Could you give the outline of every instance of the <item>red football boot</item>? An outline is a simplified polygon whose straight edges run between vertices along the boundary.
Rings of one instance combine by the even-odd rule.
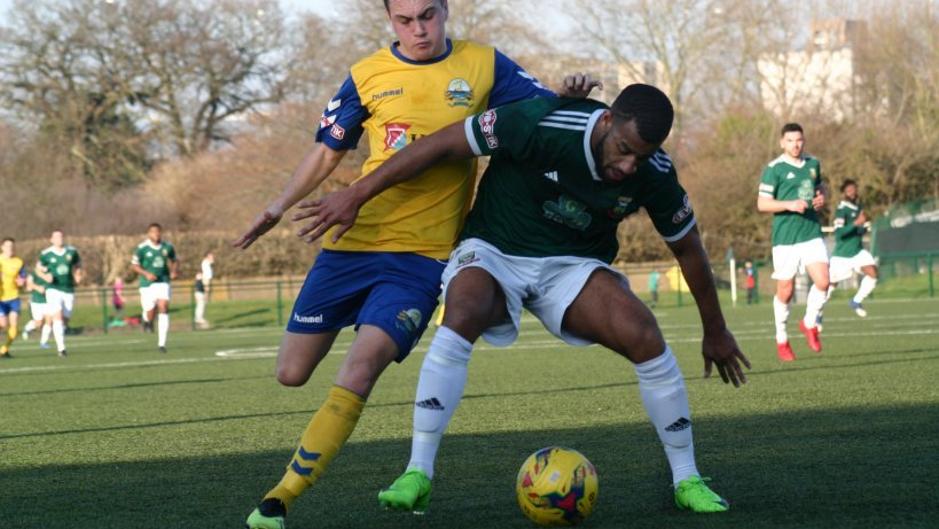
[[[777,343],[777,355],[780,360],[784,362],[790,362],[796,359],[793,351],[788,341],[783,343]]]
[[[818,327],[809,328],[805,326],[804,321],[800,319],[799,324],[799,330],[805,335],[809,348],[816,353],[820,353],[822,350],[822,345],[819,338]]]

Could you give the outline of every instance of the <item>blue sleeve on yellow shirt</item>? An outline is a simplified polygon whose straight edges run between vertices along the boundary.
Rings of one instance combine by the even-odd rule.
[[[329,102],[321,117],[319,128],[316,134],[316,141],[325,143],[329,147],[335,150],[341,150],[354,149],[363,133],[362,123],[369,117],[368,111],[363,107],[356,87],[351,74],[342,85],[337,93]]]
[[[495,50],[495,61],[494,82],[488,102],[488,108],[494,108],[517,101],[541,96],[546,97],[554,97],[555,93],[545,87],[512,60],[497,50]]]

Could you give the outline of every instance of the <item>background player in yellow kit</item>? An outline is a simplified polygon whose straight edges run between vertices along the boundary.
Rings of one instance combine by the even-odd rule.
[[[15,256],[15,241],[11,238],[4,238],[0,247],[0,358],[11,358],[10,348],[18,333],[18,318],[21,308],[21,303],[19,298],[20,288],[24,286],[26,279],[26,271],[22,259]]]

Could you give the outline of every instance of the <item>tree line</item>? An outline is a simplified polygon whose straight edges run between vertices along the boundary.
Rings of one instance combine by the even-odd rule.
[[[356,59],[393,40],[381,3],[369,0],[344,1],[340,21],[309,13],[287,13],[273,0],[16,0],[0,24],[0,196],[4,206],[3,231],[19,238],[40,237],[56,226],[82,235],[140,233],[151,220],[179,230],[237,231],[282,185],[311,141],[322,108]],[[886,2],[809,2],[799,11],[772,0],[577,0],[557,3],[555,16],[530,17],[550,4],[532,1],[450,0],[449,34],[497,45],[550,86],[561,81],[555,65],[611,65],[639,80],[653,76],[676,104],[676,125],[666,146],[678,165],[679,176],[691,195],[709,252],[719,256],[732,246],[738,255],[760,258],[769,253],[769,219],[755,211],[756,184],[763,165],[778,154],[778,129],[786,121],[800,121],[806,129],[809,152],[821,159],[823,174],[834,188],[847,177],[858,180],[868,208],[875,214],[895,203],[939,194],[939,19],[934,1]],[[866,37],[852,44],[854,75],[847,112],[830,112],[830,101],[801,101],[801,106],[766,105],[767,63],[785,63],[789,51],[812,52],[811,19],[838,16],[862,20]],[[666,248],[651,234],[646,219],[634,219],[621,227],[622,260],[664,258]],[[356,152],[322,191],[333,189],[355,178],[364,153]],[[621,87],[608,85],[600,97],[611,98]],[[562,35],[547,30],[557,24],[568,28]],[[806,72],[789,71],[794,80]]]

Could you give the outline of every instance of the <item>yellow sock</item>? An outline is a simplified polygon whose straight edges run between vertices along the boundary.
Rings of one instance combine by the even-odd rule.
[[[308,487],[313,485],[345,443],[355,427],[366,401],[357,394],[338,386],[332,386],[326,400],[313,416],[301,438],[299,446],[278,485],[268,492],[264,499],[277,498],[287,507]]]
[[[13,342],[18,335],[18,330],[15,326],[10,326],[7,331],[7,336],[6,346],[9,347]]]

